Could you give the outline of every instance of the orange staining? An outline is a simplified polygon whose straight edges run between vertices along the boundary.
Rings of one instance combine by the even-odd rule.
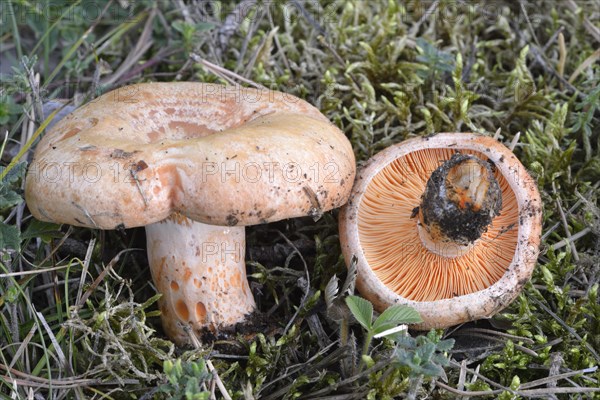
[[[492,285],[502,277],[511,263],[517,245],[518,207],[515,195],[504,177],[498,171],[494,174],[502,191],[502,210],[476,244],[462,255],[456,256],[456,243],[438,243],[435,252],[430,251],[422,241],[418,233],[419,218],[411,218],[413,211],[419,204],[430,174],[421,171],[433,171],[440,165],[440,161],[450,159],[456,150],[438,148],[418,150],[396,159],[385,167],[375,176],[367,187],[358,212],[358,230],[365,257],[374,273],[387,287],[406,299],[417,301],[435,301],[476,292]],[[479,182],[466,190],[465,195],[479,201]],[[465,150],[464,153],[473,154],[482,159],[486,158],[484,154]]]
[[[190,278],[192,276],[192,272],[190,268],[185,268],[183,278],[183,280],[187,282]]]
[[[177,314],[180,318],[180,319],[184,321],[188,321],[189,319],[189,310],[187,306],[183,300],[179,299],[175,304],[175,309]]]
[[[490,184],[488,178],[487,170],[473,159],[470,159],[450,169],[446,179],[446,187],[448,191],[448,198],[456,204],[462,209],[464,209],[470,206],[474,211],[479,211],[486,199],[486,195]]]
[[[179,284],[175,281],[171,281],[170,286],[173,291],[178,291],[179,289]]]
[[[159,283],[161,282],[162,274],[163,274],[163,270],[165,266],[166,262],[166,257],[161,257],[159,265],[157,271],[157,275],[155,279],[156,282]]]
[[[167,125],[170,131],[171,137],[176,137],[181,136],[181,139],[198,138],[208,136],[214,133],[214,131],[207,128],[207,126],[199,124],[194,122],[190,122],[179,120],[170,120]]]
[[[191,220],[189,219],[184,215],[178,212],[173,212],[167,219],[167,220],[174,222],[179,225],[188,226],[192,225],[191,224]]]
[[[197,288],[201,288],[202,284],[201,280],[200,280],[196,278],[194,278],[193,281],[194,286]]]
[[[75,135],[81,131],[81,129],[79,128],[72,128],[64,134],[60,140],[61,141],[71,137]]]
[[[205,322],[207,311],[205,306],[202,302],[198,302],[196,305],[195,309],[196,319],[201,323]]]
[[[237,288],[241,286],[241,275],[240,271],[235,271],[230,278],[230,283],[233,287]]]
[[[158,140],[160,136],[160,133],[155,131],[151,131],[147,133],[147,135],[150,141],[153,142]]]

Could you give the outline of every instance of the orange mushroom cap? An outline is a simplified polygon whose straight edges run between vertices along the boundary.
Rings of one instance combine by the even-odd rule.
[[[393,304],[408,304],[420,312],[424,322],[415,327],[420,329],[441,328],[476,319],[490,317],[510,303],[529,279],[536,263],[541,231],[541,201],[535,182],[511,151],[492,138],[466,133],[442,133],[431,137],[411,139],[386,149],[373,157],[358,174],[349,202],[342,210],[340,218],[340,235],[344,256],[348,263],[356,256],[358,273],[357,286],[362,295],[371,300],[380,311]],[[437,240],[423,227],[422,218],[416,218],[429,179],[432,173],[457,152],[491,162],[494,176],[501,190],[501,209],[478,240],[468,244]]]

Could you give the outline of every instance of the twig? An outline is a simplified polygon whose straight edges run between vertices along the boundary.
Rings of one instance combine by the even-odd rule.
[[[49,388],[53,387],[57,388],[66,389],[73,388],[79,386],[96,386],[100,385],[107,386],[116,386],[122,384],[129,384],[134,385],[140,382],[136,379],[123,379],[118,382],[116,381],[104,381],[101,379],[84,379],[81,375],[68,378],[58,379],[54,378],[48,379],[37,376],[31,375],[7,366],[3,364],[0,364],[0,370],[3,370],[13,375],[23,378],[24,379],[16,379],[11,376],[3,375],[0,377],[8,381],[16,381],[19,385],[27,387],[36,387]]]
[[[195,53],[190,54],[190,58],[196,62],[201,64],[209,70],[219,76],[224,76],[236,79],[240,81],[248,84],[260,89],[268,90],[268,88],[225,68],[217,65],[205,60]]]
[[[8,273],[0,274],[0,278],[4,278],[17,276],[28,275],[32,275],[49,272],[64,269],[69,267],[71,265],[62,265],[60,266],[52,267],[41,269],[25,271],[21,271]]]
[[[467,372],[487,383],[491,386],[493,386],[501,390],[502,391],[508,391],[512,393],[514,392],[509,388],[502,385],[486,377],[478,372],[479,366],[478,364],[477,369],[478,370],[473,370],[469,368],[466,368]],[[463,368],[459,363],[451,359],[450,364],[451,366],[457,368]]]
[[[503,393],[503,390],[499,390],[477,391],[467,391],[456,389],[439,381],[436,381],[435,384],[439,387],[452,393],[466,397],[487,396]]]
[[[573,245],[573,242],[579,239],[587,234],[593,230],[589,227],[587,227],[574,234],[569,238],[568,239],[564,239],[551,246],[555,249],[553,250],[555,250],[559,249],[567,245]]]
[[[467,374],[466,367],[466,359],[465,359],[461,361],[461,366],[459,375],[458,384],[457,383],[458,390],[463,390],[466,379],[466,372]]]
[[[212,363],[210,360],[206,360],[206,364],[210,372],[212,373],[220,392],[225,400],[232,400],[232,399],[229,394]]]

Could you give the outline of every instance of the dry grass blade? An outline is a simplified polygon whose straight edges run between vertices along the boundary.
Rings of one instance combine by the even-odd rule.
[[[5,278],[19,276],[33,275],[45,273],[55,271],[62,270],[70,267],[69,263],[66,265],[62,265],[54,267],[45,268],[37,270],[22,271],[16,272],[6,273],[0,274],[0,278]]]
[[[103,79],[101,83],[104,86],[110,86],[119,80],[121,76],[132,69],[144,55],[153,44],[152,35],[154,19],[157,13],[156,8],[153,8],[148,17],[145,23],[144,28],[133,51],[129,53],[127,57],[115,72],[109,77]]]
[[[216,75],[223,78],[228,80],[232,84],[234,84],[232,79],[236,79],[247,84],[251,85],[256,88],[261,89],[268,90],[266,87],[244,77],[234,72],[205,60],[197,54],[191,54],[190,57],[196,62],[201,64]]]
[[[212,373],[217,386],[218,387],[221,394],[225,400],[232,400],[232,399],[227,390],[225,386],[219,376],[217,371],[210,360],[206,360],[206,364],[210,372]]]
[[[523,390],[509,391],[515,395],[531,398],[543,397],[555,394],[579,394],[600,392],[600,388],[586,388],[564,387],[559,387],[555,388]],[[474,397],[496,395],[505,392],[501,390],[479,391],[464,391],[456,389],[439,381],[436,381],[435,385],[457,395],[468,397]]]
[[[93,251],[95,246],[96,240],[95,238],[92,238],[88,244],[87,250],[83,262],[83,266],[80,278],[75,304],[82,304],[85,303],[81,301],[84,285],[87,275]]]
[[[97,287],[103,280],[105,277],[114,267],[119,260],[122,254],[126,253],[130,251],[141,251],[144,249],[126,249],[119,252],[109,263],[102,271],[77,302],[76,305],[77,307],[81,307],[87,300]]]
[[[573,83],[576,79],[583,71],[591,66],[599,59],[600,59],[600,48],[599,48],[592,54],[583,61],[572,74],[568,81],[570,82],[568,83]]]
[[[25,351],[33,336],[37,330],[37,325],[33,324],[30,330],[21,343],[14,355],[13,358],[8,367],[12,369],[23,353]]]
[[[583,369],[582,370],[567,372],[568,373],[558,374],[554,375],[529,382],[520,385],[520,389],[526,389],[531,388],[542,385],[556,382],[559,380],[569,378],[577,375],[584,374],[592,373],[597,371],[599,367],[595,366],[595,367]]]

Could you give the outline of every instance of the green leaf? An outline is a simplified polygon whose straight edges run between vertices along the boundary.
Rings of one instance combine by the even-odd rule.
[[[60,231],[60,225],[52,223],[40,221],[33,218],[26,230],[22,234],[22,239],[30,239],[40,237],[44,243],[48,243],[54,238],[60,238],[64,235]]]
[[[425,375],[431,377],[439,376],[443,376],[446,374],[445,373],[442,367],[434,364],[432,363],[427,363],[421,367],[421,371],[420,372]]]
[[[9,184],[15,183],[16,182],[25,175],[26,167],[27,163],[25,161],[21,161],[16,164],[8,171],[4,177],[1,182],[2,186]],[[6,167],[1,166],[0,169],[0,176],[6,169]]]
[[[16,226],[8,225],[0,222],[0,249],[11,248],[18,251],[20,250],[20,232]]]
[[[19,204],[23,201],[22,197],[14,191],[10,190],[6,190],[3,186],[0,190],[0,211],[1,211]]]
[[[447,339],[439,342],[436,346],[437,350],[443,352],[449,351],[453,348],[455,341],[454,339]]]
[[[346,298],[346,303],[356,320],[367,330],[371,330],[373,314],[373,306],[369,301],[358,296],[353,295]]]
[[[393,305],[385,310],[377,319],[373,325],[374,334],[377,334],[393,328],[401,324],[408,324],[419,323],[423,321],[418,312],[414,309],[412,307],[399,305]]]

